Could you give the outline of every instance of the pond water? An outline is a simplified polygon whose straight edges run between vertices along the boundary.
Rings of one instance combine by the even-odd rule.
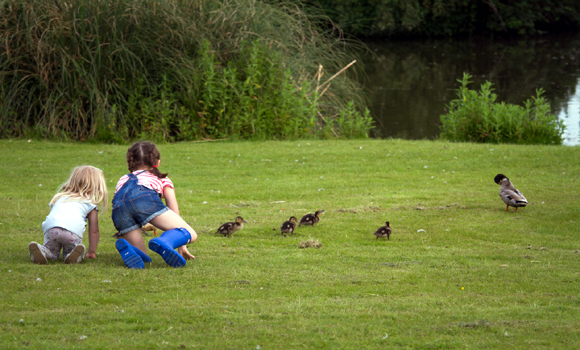
[[[564,145],[580,145],[580,33],[548,35],[533,38],[517,39],[412,40],[408,41],[366,42],[370,50],[365,53],[362,60],[365,66],[365,85],[369,92],[370,100],[369,105],[377,126],[372,135],[379,138],[436,139],[440,132],[440,116],[446,113],[446,107],[452,99],[456,98],[457,81],[466,72],[473,76],[470,88],[476,90],[486,81],[492,82],[494,91],[498,96],[497,101],[521,105],[535,93],[536,89],[542,88],[554,114],[566,124]]]

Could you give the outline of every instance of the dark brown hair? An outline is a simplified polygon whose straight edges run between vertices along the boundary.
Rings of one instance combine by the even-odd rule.
[[[140,168],[148,167],[150,172],[157,176],[159,178],[163,178],[167,177],[168,173],[161,173],[157,167],[154,167],[160,159],[160,154],[158,150],[155,145],[149,142],[137,142],[130,147],[127,152],[127,158],[128,168],[130,172],[134,172]]]

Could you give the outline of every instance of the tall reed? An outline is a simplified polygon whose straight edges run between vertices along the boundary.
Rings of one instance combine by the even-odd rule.
[[[351,121],[365,120],[365,101],[350,69],[323,87],[327,73],[335,74],[350,61],[349,44],[322,22],[324,18],[307,15],[299,3],[247,0],[211,0],[197,1],[175,0],[53,0],[11,0],[0,3],[0,137],[29,136],[48,138],[94,139],[119,142],[144,137],[159,140],[180,140],[202,138],[284,139],[306,137],[324,137],[323,128],[333,128],[331,135],[344,136],[353,132],[342,133],[338,116],[348,111],[350,125],[372,125]],[[366,136],[368,129],[353,134]]]

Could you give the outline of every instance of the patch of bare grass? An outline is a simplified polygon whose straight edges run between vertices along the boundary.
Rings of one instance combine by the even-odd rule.
[[[311,248],[315,248],[317,249],[322,247],[323,246],[322,243],[317,240],[313,239],[308,239],[308,240],[300,242],[298,246],[300,249]]]

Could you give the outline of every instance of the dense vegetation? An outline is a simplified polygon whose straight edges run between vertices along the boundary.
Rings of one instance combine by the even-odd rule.
[[[295,4],[249,0],[208,0],[200,2],[181,0],[73,0],[69,1],[11,0],[0,4],[0,137],[30,136],[34,137],[110,141],[120,142],[137,138],[169,141],[208,138],[279,139],[341,137],[366,137],[371,126],[371,120],[351,72],[354,66],[330,80],[353,60],[346,42],[330,32],[322,32],[319,17],[309,17]]]
[[[488,34],[514,35],[535,34],[547,31],[560,31],[580,28],[580,2],[576,0],[523,0],[517,1],[499,0],[375,0],[362,2],[347,0],[308,0],[312,4],[316,4],[348,33],[359,37],[412,36],[430,37],[435,36],[458,36]]]
[[[550,112],[550,106],[542,96],[543,92],[541,89],[536,91],[536,95],[524,102],[524,107],[512,104],[496,102],[497,96],[492,90],[492,83],[487,82],[482,85],[480,92],[468,89],[471,77],[469,74],[464,73],[463,79],[459,80],[461,86],[457,92],[458,98],[452,101],[449,106],[449,113],[441,116],[442,128],[441,138],[455,141],[491,143],[549,144],[561,144],[564,130],[563,122]]]

